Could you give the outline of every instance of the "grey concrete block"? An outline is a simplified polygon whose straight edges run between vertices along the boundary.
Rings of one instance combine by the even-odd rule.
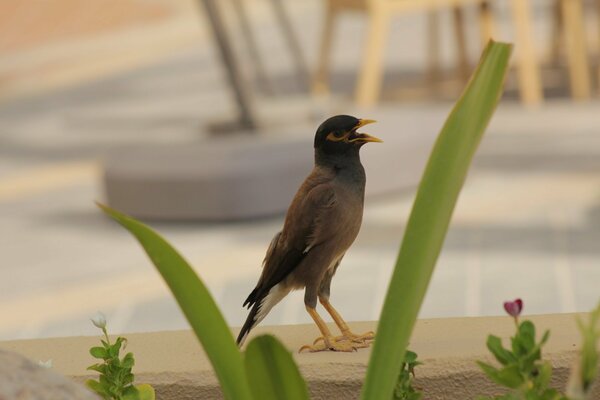
[[[139,217],[159,219],[183,219],[228,220],[266,216],[284,212],[297,188],[312,167],[312,153],[303,149],[312,149],[312,142],[307,140],[268,140],[258,135],[250,138],[242,137],[208,140],[188,145],[149,147],[118,151],[105,159],[104,186],[108,203],[115,208]]]
[[[300,184],[313,167],[313,135],[276,137],[258,134],[254,135],[207,139],[186,145],[155,146],[120,150],[108,156],[104,164],[104,186],[108,204],[122,211],[138,217],[157,219],[235,220],[260,217],[284,213]],[[362,157],[367,173],[367,195],[377,195],[415,187],[418,182],[438,128],[430,125],[417,123],[424,117],[404,116],[403,118],[391,117],[377,130],[391,133],[384,137],[385,144],[368,144],[362,151]],[[398,127],[404,128],[398,133]]]

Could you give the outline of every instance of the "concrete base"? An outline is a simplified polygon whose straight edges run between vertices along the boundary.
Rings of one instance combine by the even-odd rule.
[[[260,134],[207,139],[191,144],[125,149],[112,154],[104,161],[104,184],[108,205],[137,217],[157,219],[233,220],[260,217],[284,213],[300,184],[313,167],[313,133],[300,135],[290,134],[277,136]],[[415,187],[419,180],[434,139],[439,129],[438,118],[431,119],[431,113],[404,115],[388,115],[368,132],[382,137],[384,144],[369,144],[362,149],[361,155],[367,174],[367,195],[378,195]],[[301,132],[313,132],[308,127]]]
[[[297,149],[313,147],[307,140],[266,140],[262,137],[237,136],[228,138],[207,140],[189,145],[150,147],[120,151],[108,157],[104,164],[104,184],[108,204],[115,208],[138,217],[157,219],[173,219],[231,220],[266,216],[284,212],[298,187],[312,166],[312,154]]]
[[[485,377],[474,361],[481,360],[496,364],[485,346],[487,335],[492,333],[506,340],[515,332],[511,318],[495,317],[434,319],[418,321],[411,340],[410,349],[416,352],[425,364],[416,368],[416,385],[424,390],[426,399],[439,400],[472,399],[480,395],[502,394],[503,390]],[[136,361],[134,371],[137,383],[149,383],[155,386],[158,399],[221,399],[220,388],[207,358],[191,331],[174,331],[125,335],[128,339],[127,351],[133,351]],[[370,356],[370,349],[361,349],[353,353],[296,353],[300,346],[313,341],[319,334],[315,325],[259,327],[251,335],[270,333],[276,335],[293,354],[310,389],[312,399],[343,400],[358,399]],[[74,337],[52,339],[0,342],[0,348],[18,352],[34,360],[52,359],[55,370],[82,382],[92,375],[84,369],[94,361],[87,351],[100,340],[96,337]],[[576,358],[581,339],[576,326],[574,313],[528,317],[536,324],[539,336],[545,329],[551,329],[550,340],[544,348],[543,358],[553,364],[552,386],[563,390],[566,384],[570,370]],[[354,332],[362,332],[375,329],[375,322],[357,322],[349,324]],[[591,398],[600,398],[600,385],[596,384],[595,391]]]

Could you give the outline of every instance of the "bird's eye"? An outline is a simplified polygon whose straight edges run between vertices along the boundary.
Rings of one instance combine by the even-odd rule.
[[[329,133],[326,139],[330,141],[337,142],[344,140],[345,140],[348,135],[348,133],[347,132],[339,131],[334,131],[330,133]]]

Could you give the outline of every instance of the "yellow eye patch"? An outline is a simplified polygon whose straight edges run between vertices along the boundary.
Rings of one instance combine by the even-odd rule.
[[[340,137],[336,136],[335,135],[332,131],[331,134],[330,132],[326,138],[326,139],[333,142],[338,142],[342,141],[347,140],[348,136],[349,136],[350,132],[345,133],[345,134]]]

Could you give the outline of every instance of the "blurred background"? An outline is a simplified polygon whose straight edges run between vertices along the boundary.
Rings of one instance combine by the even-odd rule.
[[[187,328],[187,324],[157,272],[132,237],[100,213],[93,203],[97,199],[143,219],[169,239],[188,259],[207,284],[231,326],[241,326],[247,312],[240,306],[256,282],[267,245],[282,225],[284,213],[296,189],[312,165],[312,139],[318,124],[331,115],[343,113],[380,121],[367,130],[386,142],[363,147],[362,157],[367,173],[367,196],[362,230],[334,279],[331,301],[348,320],[377,320],[418,180],[434,139],[490,37],[516,43],[505,94],[483,140],[462,193],[420,318],[502,314],[502,301],[522,296],[527,314],[588,311],[600,298],[600,1],[596,0],[304,0],[25,0],[0,2],[0,339],[97,334],[88,319],[98,310],[106,313],[111,333]],[[262,324],[292,324],[310,321],[298,291],[278,305]]]

